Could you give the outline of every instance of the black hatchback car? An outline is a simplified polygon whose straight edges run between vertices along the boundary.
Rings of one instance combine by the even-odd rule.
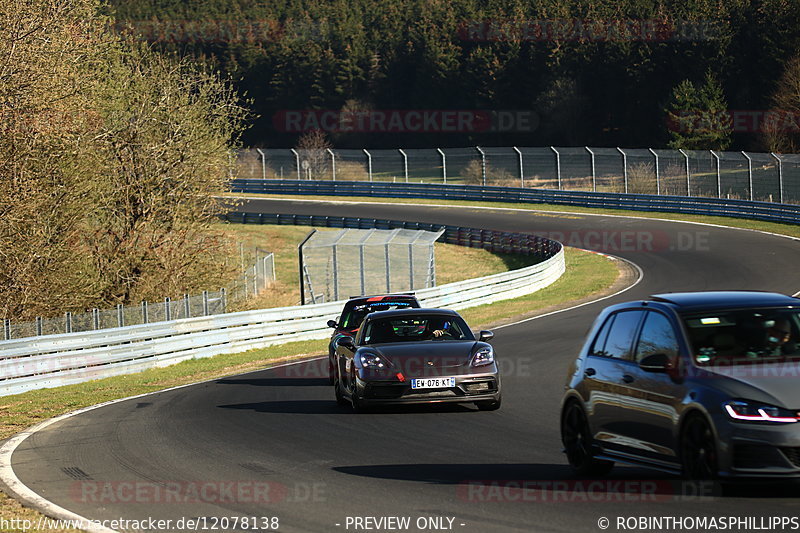
[[[345,304],[337,321],[329,320],[326,325],[334,329],[329,344],[329,383],[334,384],[334,361],[336,345],[336,341],[343,336],[354,337],[367,314],[378,311],[413,308],[421,308],[420,303],[413,293],[394,293],[390,294],[351,297]]]
[[[571,364],[561,410],[561,438],[569,463],[582,475],[600,475],[609,471],[615,462],[640,465],[697,479],[726,478],[800,478],[800,348],[800,299],[774,293],[746,291],[663,294],[606,308],[597,318],[577,359]]]

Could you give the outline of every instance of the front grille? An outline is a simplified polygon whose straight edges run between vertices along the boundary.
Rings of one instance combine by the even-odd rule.
[[[800,447],[785,447],[780,449],[782,452],[791,463],[796,467],[800,467]]]
[[[370,385],[368,388],[368,396],[377,399],[384,399],[399,398],[403,394],[405,387],[401,385]]]
[[[777,448],[768,445],[748,444],[735,444],[733,464],[734,468],[749,469],[779,467],[786,467],[786,460],[782,457]]]
[[[439,390],[426,390],[409,390],[405,396],[408,397],[417,397],[434,398],[453,397],[457,397],[458,395],[455,391],[451,389]]]

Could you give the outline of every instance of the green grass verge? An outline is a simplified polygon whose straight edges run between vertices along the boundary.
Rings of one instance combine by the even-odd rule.
[[[430,204],[452,206],[485,207],[526,210],[559,213],[565,213],[607,215],[616,215],[643,218],[652,218],[720,225],[735,228],[763,231],[800,238],[800,225],[786,224],[726,217],[697,215],[666,212],[652,212],[628,210],[591,208],[587,207],[545,204],[490,202],[451,200],[420,199],[410,198],[404,199],[369,197],[318,196],[272,195],[256,195],[248,195],[249,196],[268,198],[305,199],[311,199],[331,201],[343,201],[381,203],[401,203]]]

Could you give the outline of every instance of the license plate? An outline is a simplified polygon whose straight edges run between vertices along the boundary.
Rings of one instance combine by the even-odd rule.
[[[424,378],[412,379],[411,386],[412,389],[438,389],[455,387],[455,377],[441,377],[439,378]]]

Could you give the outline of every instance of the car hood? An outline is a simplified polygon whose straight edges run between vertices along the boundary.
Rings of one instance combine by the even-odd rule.
[[[723,366],[703,369],[713,375],[727,378],[727,392],[737,398],[771,402],[779,406],[791,409],[800,409],[800,361],[767,364]]]
[[[376,352],[394,367],[408,375],[418,375],[422,369],[451,369],[469,365],[473,355],[480,347],[487,344],[472,340],[466,341],[440,341],[432,340],[430,341],[395,343],[369,346],[369,350]]]

